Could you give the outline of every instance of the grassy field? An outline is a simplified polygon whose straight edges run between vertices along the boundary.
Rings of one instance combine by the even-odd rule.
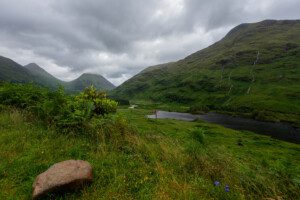
[[[0,199],[30,199],[33,181],[38,174],[44,171],[54,163],[69,159],[81,159],[89,161],[94,169],[94,181],[92,185],[77,193],[54,199],[70,199],[256,199],[300,199],[300,146],[295,144],[280,141],[248,132],[235,131],[199,121],[195,122],[187,122],[171,120],[158,120],[146,119],[145,115],[151,113],[151,110],[143,109],[119,109],[117,113],[109,118],[109,124],[104,119],[97,135],[65,135],[46,127],[20,110],[3,107],[0,116]],[[225,184],[229,186],[229,193],[224,190]],[[220,186],[214,186],[214,181],[220,181]]]

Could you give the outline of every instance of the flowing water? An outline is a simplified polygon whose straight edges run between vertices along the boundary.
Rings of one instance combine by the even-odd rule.
[[[146,116],[149,118],[156,119],[154,118],[165,119],[174,119],[188,121],[193,121],[197,119],[200,119],[207,122],[216,124],[221,125],[225,127],[237,130],[245,130],[257,133],[259,134],[268,135],[274,138],[291,142],[300,144],[300,130],[295,128],[291,125],[286,123],[264,122],[246,118],[240,117],[231,116],[223,114],[214,113],[212,112],[200,115],[195,115],[188,113],[169,112],[163,111],[157,111],[156,114]]]

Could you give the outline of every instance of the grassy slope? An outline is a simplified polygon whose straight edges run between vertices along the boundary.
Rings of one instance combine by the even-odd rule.
[[[143,71],[114,90],[112,95],[121,98],[130,99],[135,101],[140,100],[155,102],[175,103],[190,106],[207,107],[211,109],[224,110],[242,113],[250,113],[255,116],[264,109],[264,113],[259,116],[266,114],[269,119],[288,121],[300,124],[300,105],[298,99],[300,99],[300,20],[295,21],[264,21],[259,23],[249,24],[243,24],[235,28],[226,35],[222,40],[207,48],[191,55],[180,61],[159,66],[151,67]],[[260,52],[258,63],[253,69],[253,74],[255,78],[253,83],[251,71],[258,52]],[[287,113],[292,115],[285,116]]]
[[[240,132],[201,122],[184,122],[172,120],[150,120],[143,117],[151,111],[121,109],[118,113],[129,123],[135,131],[112,135],[105,137],[101,134],[95,138],[89,139],[83,136],[72,136],[62,135],[38,125],[37,122],[24,121],[22,114],[16,110],[4,110],[0,115],[0,199],[30,199],[32,184],[36,175],[42,172],[54,163],[68,159],[85,159],[93,164],[95,176],[94,183],[88,188],[77,194],[67,196],[66,199],[181,199],[260,199],[264,198],[285,199],[300,199],[300,149],[299,145],[279,141],[247,132]],[[201,127],[205,132],[204,145],[191,136],[189,130],[195,127]],[[223,184],[221,188],[213,186],[213,180],[218,180]],[[231,190],[228,194],[223,189],[225,183],[229,185]],[[240,142],[243,146],[238,145]]]

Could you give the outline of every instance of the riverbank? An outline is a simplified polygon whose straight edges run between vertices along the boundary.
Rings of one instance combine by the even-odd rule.
[[[299,114],[289,113],[281,113],[277,112],[265,111],[257,112],[259,111],[249,112],[236,112],[220,110],[216,110],[211,112],[216,112],[222,114],[230,115],[236,117],[242,117],[252,119],[259,121],[266,122],[272,122],[279,123],[277,122],[285,123],[289,124],[296,128],[300,128],[300,116]]]
[[[237,111],[229,110],[228,108],[224,109],[211,109],[207,107],[196,107],[184,105],[176,103],[168,103],[170,104],[148,101],[139,100],[135,100],[131,102],[139,107],[138,108],[150,110],[162,110],[172,112],[176,112],[196,114],[204,114],[209,112],[213,112],[221,114],[230,115],[230,116],[247,118],[264,122],[273,122],[277,123],[280,122],[290,124],[296,128],[300,128],[300,114],[292,113],[284,113],[265,110],[255,110],[251,112],[243,110]]]

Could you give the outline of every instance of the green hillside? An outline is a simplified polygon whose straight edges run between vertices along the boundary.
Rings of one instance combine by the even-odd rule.
[[[246,24],[242,24],[234,28],[220,41],[179,61],[151,67],[138,74],[117,88],[112,92],[112,96],[120,98],[130,99],[134,101],[141,100],[153,102],[172,103],[185,105],[189,107],[191,111],[208,110],[219,110],[247,114],[255,118],[277,121],[279,120],[293,122],[299,125],[300,119],[300,105],[299,101],[300,97],[300,20],[267,20],[258,23]]]
[[[33,74],[27,69],[23,67],[17,63],[10,59],[0,56],[0,81],[4,81],[17,82],[21,83],[33,81],[35,78]]]
[[[103,90],[110,90],[116,87],[102,76],[95,74],[83,74],[78,78],[72,81],[68,82],[63,81],[56,78],[45,70],[36,64],[35,63],[31,63],[27,65],[23,66],[19,64],[8,58],[0,56],[0,81],[18,83],[26,83],[30,82],[46,87],[53,89],[57,88],[60,85],[64,87],[67,92],[72,93],[79,92],[88,86],[93,85],[96,89]]]

